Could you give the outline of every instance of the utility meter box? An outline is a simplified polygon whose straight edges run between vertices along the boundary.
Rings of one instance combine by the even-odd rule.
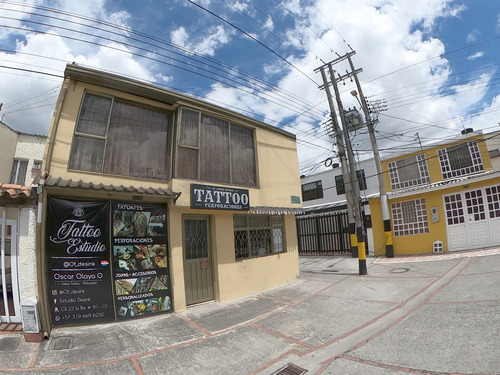
[[[26,333],[40,333],[40,325],[37,307],[37,302],[36,298],[27,298],[22,301],[21,304],[22,321],[23,331]]]

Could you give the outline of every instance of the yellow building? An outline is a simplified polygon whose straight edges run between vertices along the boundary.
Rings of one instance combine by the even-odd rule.
[[[394,255],[414,254],[466,250],[500,245],[500,171],[493,170],[484,137],[481,133],[468,131],[460,136],[443,143],[412,153],[384,160],[382,165],[391,216]],[[375,247],[375,255],[385,255],[385,240],[379,199],[372,199],[370,201]]]
[[[64,81],[55,110],[45,152],[41,218],[39,222],[39,238],[38,281],[40,286],[42,322],[45,330],[55,325],[88,324],[150,316],[163,311],[182,311],[189,305],[211,300],[224,301],[272,287],[294,279],[299,276],[295,212],[301,209],[301,190],[295,136],[277,128],[217,106],[145,83],[71,64],[66,67]]]

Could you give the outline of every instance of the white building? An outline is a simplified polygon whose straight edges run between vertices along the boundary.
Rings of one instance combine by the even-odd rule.
[[[35,271],[36,194],[32,188],[38,181],[45,147],[46,137],[17,132],[0,121],[0,148],[2,152],[2,163],[0,163],[0,248],[1,252],[0,273],[0,322],[5,323],[21,323],[21,300],[36,297]]]

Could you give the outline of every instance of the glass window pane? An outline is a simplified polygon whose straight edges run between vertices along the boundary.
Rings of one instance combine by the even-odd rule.
[[[168,122],[168,117],[166,113],[147,107],[143,107],[132,103],[115,101],[111,115],[106,150],[104,172],[107,173],[128,176],[164,180],[170,177],[170,161],[167,144]]]
[[[181,116],[181,122],[180,137],[179,142],[181,145],[193,147],[198,147],[198,140],[199,118],[199,112],[190,110],[183,108]]]
[[[79,136],[75,136],[73,141],[72,152],[69,164],[69,168],[78,170],[96,172],[102,172],[103,166],[103,158],[105,141],[100,139],[95,139]]]
[[[229,183],[230,179],[229,166],[229,122],[208,116],[202,115],[200,146],[200,176],[201,180]]]
[[[401,182],[414,180],[420,178],[420,172],[418,162],[415,156],[396,161],[396,164],[398,169],[399,181]]]
[[[198,150],[194,149],[185,148],[179,147],[178,149],[177,172],[178,178],[194,179],[198,179]]]
[[[19,160],[17,159],[13,161],[13,164],[11,172],[10,181],[11,184],[24,185],[26,184],[26,178],[28,162],[27,160]]]
[[[112,100],[110,98],[102,97],[90,94],[86,94],[82,104],[76,129],[77,132],[91,135],[102,136],[106,136],[107,124]]]
[[[256,186],[257,184],[254,139],[254,134],[253,129],[231,124],[231,163],[232,183],[237,185]]]
[[[472,166],[472,159],[470,153],[469,148],[467,143],[461,144],[449,147],[446,149],[448,156],[449,163],[452,170],[456,170]]]

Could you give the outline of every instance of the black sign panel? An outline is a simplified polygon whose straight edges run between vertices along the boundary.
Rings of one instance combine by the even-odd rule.
[[[249,191],[245,189],[235,189],[223,187],[194,184],[191,184],[191,208],[204,209],[233,210],[244,211],[248,211],[250,207],[249,202]]]
[[[50,197],[48,203],[47,237],[46,241],[48,268],[48,287],[52,321],[53,325],[83,324],[108,322],[114,320],[114,314],[111,283],[109,236],[109,202],[95,202],[73,201]]]
[[[131,319],[172,310],[167,251],[166,207],[159,205],[155,205],[131,203],[113,203],[113,261],[116,313],[119,320]]]

